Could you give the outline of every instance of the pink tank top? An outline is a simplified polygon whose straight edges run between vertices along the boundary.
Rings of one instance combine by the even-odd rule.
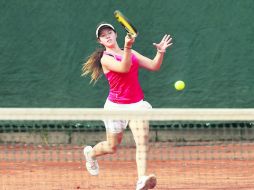
[[[114,103],[125,104],[135,103],[143,99],[144,95],[138,79],[138,71],[139,67],[138,60],[134,54],[132,54],[132,58],[131,56],[132,62],[131,67],[128,73],[120,73],[112,71],[107,72],[105,75],[108,81],[109,85],[109,92],[108,99]],[[117,55],[112,55],[113,56],[114,56],[117,61],[121,61],[122,57],[123,56]],[[111,55],[111,54],[104,52],[104,54]]]

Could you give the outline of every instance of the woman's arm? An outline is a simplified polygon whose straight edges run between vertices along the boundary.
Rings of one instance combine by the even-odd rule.
[[[131,55],[132,51],[131,49],[133,44],[135,40],[135,38],[131,38],[130,36],[126,35],[125,39],[125,43],[123,57],[121,61],[120,62],[115,60],[112,56],[107,55],[103,55],[103,56],[101,59],[101,63],[103,67],[104,72],[112,71],[121,73],[125,73],[129,71],[131,66]]]
[[[167,48],[171,46],[174,43],[171,43],[172,39],[170,36],[171,35],[165,35],[159,44],[153,43],[153,45],[157,48],[157,52],[154,58],[155,59],[150,59],[144,56],[133,50],[134,55],[135,54],[139,61],[139,64],[140,66],[152,71],[156,71],[159,70],[162,63],[164,57],[164,53],[165,53]]]

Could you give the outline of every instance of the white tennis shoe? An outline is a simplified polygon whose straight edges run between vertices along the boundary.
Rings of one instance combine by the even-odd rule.
[[[99,166],[97,160],[95,160],[89,156],[89,153],[94,149],[90,146],[86,146],[84,149],[84,153],[86,161],[86,167],[88,171],[91,175],[95,176],[99,174]]]
[[[140,178],[137,183],[136,190],[145,190],[152,189],[156,186],[157,182],[156,176],[152,174],[148,176],[144,176],[140,177]]]

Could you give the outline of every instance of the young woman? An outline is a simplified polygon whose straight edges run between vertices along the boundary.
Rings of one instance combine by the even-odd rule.
[[[152,108],[150,104],[144,100],[144,95],[138,80],[138,71],[140,67],[153,71],[156,71],[160,69],[166,49],[172,45],[170,35],[165,35],[162,39],[160,43],[153,43],[157,51],[156,55],[152,60],[144,56],[132,49],[135,39],[129,35],[126,35],[123,49],[120,48],[117,42],[117,34],[113,26],[107,23],[102,23],[97,27],[96,32],[97,41],[103,46],[103,49],[97,50],[91,55],[83,66],[83,75],[91,74],[91,81],[97,81],[101,74],[104,74],[108,81],[110,90],[109,89],[109,94],[104,106],[104,109],[126,109],[130,110],[141,109],[148,109]],[[136,145],[136,160],[138,175],[138,180],[136,190],[143,190],[155,188],[156,183],[156,178],[154,174],[148,175],[146,172],[147,162],[149,127],[148,122],[122,121],[104,121],[105,125],[107,138],[106,141],[101,142],[93,147],[87,145],[84,149],[84,153],[86,160],[86,165],[88,172],[92,175],[98,175],[99,171],[99,167],[96,158],[106,154],[112,154],[116,152],[118,146],[121,142],[124,130],[128,124],[133,134]]]

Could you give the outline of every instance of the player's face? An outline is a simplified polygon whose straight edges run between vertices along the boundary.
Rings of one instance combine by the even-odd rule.
[[[117,34],[111,29],[109,28],[104,28],[100,33],[99,40],[98,38],[99,43],[100,43],[106,47],[113,47],[116,43]]]

